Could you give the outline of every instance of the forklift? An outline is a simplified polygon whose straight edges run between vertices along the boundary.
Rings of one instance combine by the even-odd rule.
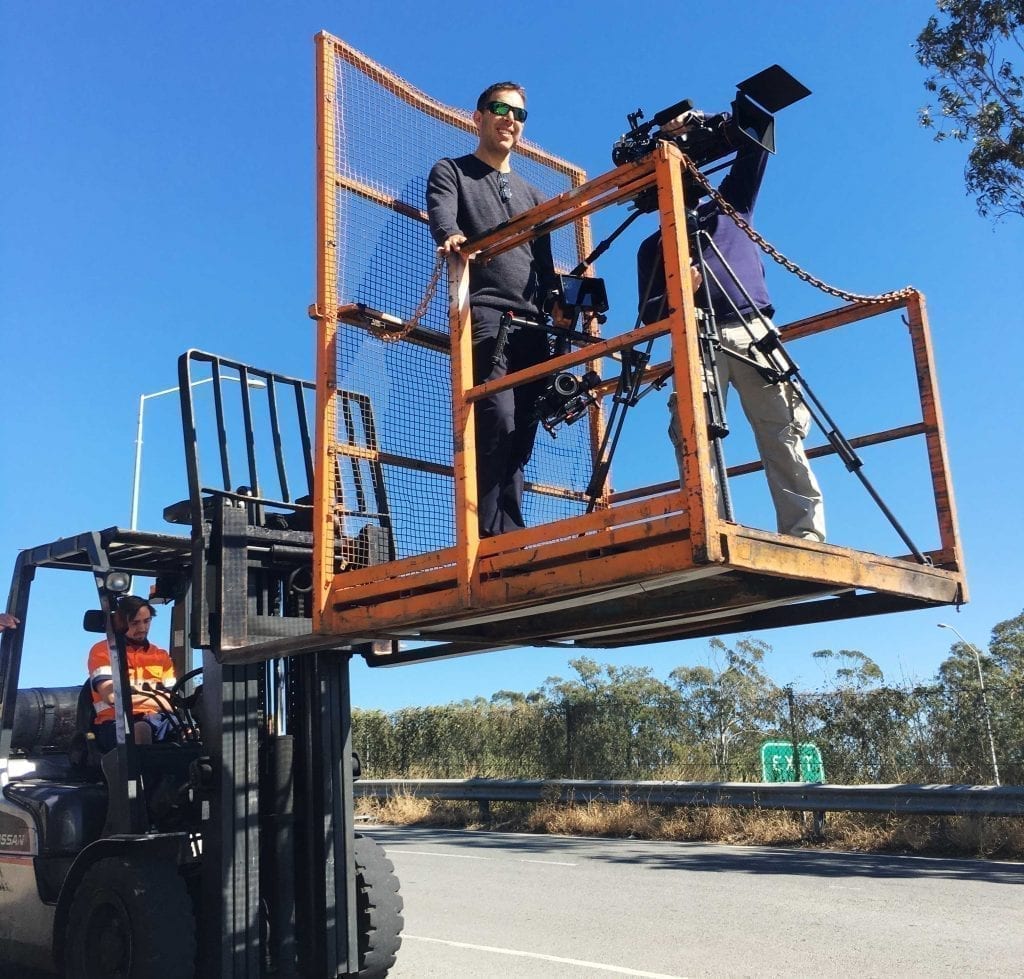
[[[402,903],[392,865],[378,845],[354,829],[353,784],[360,766],[351,744],[349,663],[372,647],[324,643],[305,656],[223,666],[220,651],[276,637],[310,635],[312,449],[308,417],[311,383],[191,350],[178,363],[190,498],[165,509],[166,520],[190,527],[189,535],[109,528],[64,538],[22,551],[16,561],[7,608],[21,624],[0,634],[0,973],[15,965],[75,977],[170,977],[385,976],[401,943]],[[61,688],[25,688],[18,684],[34,618],[47,614],[30,601],[38,569],[85,572],[94,578],[98,607],[84,613],[84,629],[104,635],[110,651],[116,715],[116,748],[102,755],[96,746],[83,640],[81,674]],[[170,615],[170,651],[178,682],[160,695],[172,720],[173,735],[160,743],[136,745],[131,721],[133,696],[124,638],[113,626],[117,602],[131,590]],[[340,543],[336,568],[388,557],[389,521],[381,483],[364,497],[362,541]],[[212,391],[212,445],[217,445],[218,477],[205,484],[198,461],[205,415],[196,399]],[[303,492],[290,489],[287,464],[297,460]],[[273,489],[259,468],[271,461]],[[231,452],[240,444],[242,478]],[[290,448],[280,433],[295,432]],[[265,402],[253,410],[257,390]]]
[[[847,439],[820,409],[827,444],[808,450],[815,458],[835,455],[881,505],[856,449],[920,439],[918,522],[930,523],[931,547],[919,547],[883,505],[900,543],[898,553],[801,539],[745,525],[729,515],[727,481],[762,468],[760,460],[726,468],[714,397],[713,338],[691,295],[689,213],[720,158],[736,148],[717,139],[698,153],[651,133],[685,107],[680,102],[639,126],[639,110],[613,152],[614,170],[596,178],[534,146],[520,146],[517,163],[548,199],[464,245],[461,255],[438,261],[421,204],[424,167],[476,133],[466,114],[441,105],[340,40],[322,32],[316,36],[317,264],[315,384],[193,349],[177,366],[189,497],[163,511],[187,536],[108,528],[28,549],[17,560],[7,611],[22,621],[0,640],[0,958],[80,976],[321,977],[385,975],[395,960],[403,928],[398,883],[383,850],[354,830],[349,665],[355,655],[377,668],[524,646],[575,649],[613,648],[964,603],[967,591],[924,300],[914,289],[860,297],[803,277],[848,303],[779,328],[771,380],[800,384],[804,397],[820,405],[781,346],[882,314],[906,336],[918,390],[906,423]],[[580,278],[601,251],[656,199],[668,301],[663,319],[600,331],[605,299],[584,314],[584,331],[552,336],[552,359],[485,384],[474,383],[469,269],[546,234],[558,267],[593,297],[595,277]],[[116,747],[102,756],[91,739],[90,688],[19,689],[24,637],[31,634],[30,587],[38,568],[91,572],[99,600],[84,624],[107,635],[115,689]],[[561,401],[537,405],[553,442],[536,447],[526,491],[530,525],[495,537],[479,533],[475,405],[485,396],[549,377]],[[111,620],[118,598],[139,586],[147,578],[150,601],[169,605],[177,686],[169,693],[178,735],[169,744],[135,744],[125,647]],[[628,408],[673,380],[674,418],[682,437],[671,479],[648,484],[645,466],[610,483],[611,460]],[[591,248],[589,215],[618,204],[635,209],[604,243]],[[785,98],[756,111],[770,119]],[[395,113],[419,122],[396,128]],[[448,303],[437,296],[446,273]]]

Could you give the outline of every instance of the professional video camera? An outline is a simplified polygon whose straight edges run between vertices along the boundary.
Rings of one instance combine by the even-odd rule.
[[[555,428],[562,423],[573,424],[585,415],[588,409],[597,403],[593,391],[601,382],[600,375],[589,369],[582,377],[567,371],[560,372],[553,377],[546,388],[538,397],[534,407],[535,416],[549,434],[556,438]]]
[[[699,167],[703,167],[745,146],[757,145],[774,154],[775,146],[773,113],[809,95],[811,91],[778,65],[774,65],[737,84],[737,95],[731,106],[731,112],[706,116],[694,110],[692,101],[686,99],[658,112],[649,122],[640,123],[644,116],[642,109],[626,115],[631,128],[612,147],[612,159],[616,166],[635,161],[650,153],[660,141],[672,141]],[[686,133],[663,133],[660,128],[684,113],[691,114]]]

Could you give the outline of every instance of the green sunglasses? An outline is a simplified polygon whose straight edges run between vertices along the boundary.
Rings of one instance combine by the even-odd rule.
[[[516,122],[525,123],[528,114],[526,109],[510,105],[500,101],[491,101],[485,106],[486,110],[497,116],[502,117],[511,114]]]

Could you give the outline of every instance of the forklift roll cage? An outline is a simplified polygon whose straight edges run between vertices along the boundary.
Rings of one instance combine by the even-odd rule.
[[[940,543],[922,555],[889,555],[788,537],[725,520],[718,515],[693,296],[690,287],[682,154],[672,145],[661,142],[653,152],[531,209],[461,248],[471,260],[449,259],[455,541],[452,546],[375,566],[331,573],[336,518],[327,473],[351,449],[343,442],[318,442],[314,526],[315,630],[338,638],[418,641],[421,647],[370,653],[372,665],[389,665],[488,649],[551,644],[602,648],[705,636],[966,602],[967,596],[924,300],[915,290],[884,302],[855,302],[780,328],[783,341],[809,337],[886,312],[906,310],[921,415],[910,424],[850,440],[854,448],[917,437],[925,440],[932,500]],[[477,529],[475,406],[482,397],[573,368],[600,369],[601,362],[660,337],[670,340],[670,360],[647,368],[650,378],[671,368],[675,383],[677,419],[685,448],[680,481],[618,490],[603,485],[595,511],[483,539]],[[656,189],[666,268],[667,314],[663,320],[596,341],[530,368],[478,386],[473,382],[468,268],[615,204],[625,203]],[[318,431],[330,433],[338,397],[338,325],[321,320],[317,378]],[[366,325],[363,310],[350,305],[338,307],[338,321],[351,329]],[[257,647],[224,653],[231,662],[261,655]],[[730,470],[730,476],[760,468],[756,462]],[[813,458],[836,451],[830,444],[810,451]],[[319,308],[333,299],[329,288]]]

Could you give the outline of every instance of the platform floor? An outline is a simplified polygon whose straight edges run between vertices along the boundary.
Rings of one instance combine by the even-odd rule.
[[[462,555],[454,548],[336,576],[321,630],[339,637],[401,640],[430,645],[416,649],[394,648],[380,658],[400,662],[513,646],[540,645],[605,648],[763,629],[965,602],[964,578],[949,556],[933,551],[927,563],[793,538],[717,521],[711,547],[692,548],[684,514],[665,501],[648,501],[625,519],[590,515],[549,526],[547,539],[538,527],[481,541],[471,573],[460,572]]]

